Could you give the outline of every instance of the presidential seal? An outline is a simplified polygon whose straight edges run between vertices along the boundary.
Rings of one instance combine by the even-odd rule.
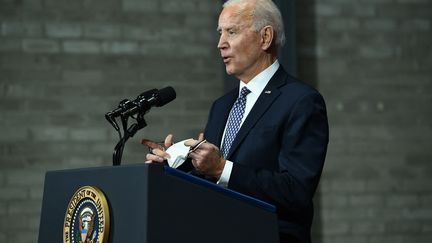
[[[96,187],[90,186],[85,186],[78,189],[72,197],[69,202],[64,219],[63,240],[64,243],[104,243],[108,242],[109,226],[109,209],[107,201],[102,191]]]

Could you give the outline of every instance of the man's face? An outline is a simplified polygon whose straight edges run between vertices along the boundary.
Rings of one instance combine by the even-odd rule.
[[[261,34],[252,30],[252,21],[251,10],[250,8],[238,5],[232,5],[224,8],[219,17],[218,30],[220,37],[218,47],[220,50],[223,61],[226,66],[226,71],[229,75],[233,75],[246,83],[264,69],[262,67],[263,51],[261,48]]]

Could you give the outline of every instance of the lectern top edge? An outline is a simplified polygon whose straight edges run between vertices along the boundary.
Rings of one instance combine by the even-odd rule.
[[[127,165],[118,166],[117,169],[127,168],[134,167],[144,167],[151,166],[160,167],[165,173],[182,179],[195,184],[211,189],[211,190],[236,199],[257,207],[265,210],[272,213],[276,213],[276,208],[274,205],[247,195],[219,186],[213,183],[203,179],[190,174],[184,172],[180,170],[172,168],[168,166],[163,166],[155,164],[129,164]],[[62,170],[49,171],[47,174],[56,173],[78,171],[94,170],[96,168],[99,170],[111,170],[114,166],[104,166],[100,167],[93,167]]]

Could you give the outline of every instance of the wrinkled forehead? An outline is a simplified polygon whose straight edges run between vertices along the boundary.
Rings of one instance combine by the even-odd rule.
[[[224,7],[219,17],[218,28],[219,29],[231,28],[235,26],[238,27],[249,27],[252,25],[253,19],[253,14],[252,7],[248,5],[244,4],[237,4],[235,5],[231,5]]]

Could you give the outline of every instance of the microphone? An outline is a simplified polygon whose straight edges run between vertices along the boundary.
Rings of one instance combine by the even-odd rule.
[[[115,117],[121,116],[123,117],[127,116],[131,116],[137,113],[145,113],[149,111],[153,106],[160,107],[170,102],[176,98],[176,93],[174,89],[170,86],[158,90],[153,89],[146,91],[139,95],[134,101],[130,101],[126,99],[120,102],[119,107],[110,112],[106,113],[105,118],[112,124]]]
[[[160,107],[170,102],[176,98],[176,91],[171,87],[169,86],[159,90],[154,89],[147,91],[139,95],[133,103],[135,104],[133,107],[121,113],[122,116],[129,116],[133,115],[137,113],[145,113],[150,110],[152,106]]]

